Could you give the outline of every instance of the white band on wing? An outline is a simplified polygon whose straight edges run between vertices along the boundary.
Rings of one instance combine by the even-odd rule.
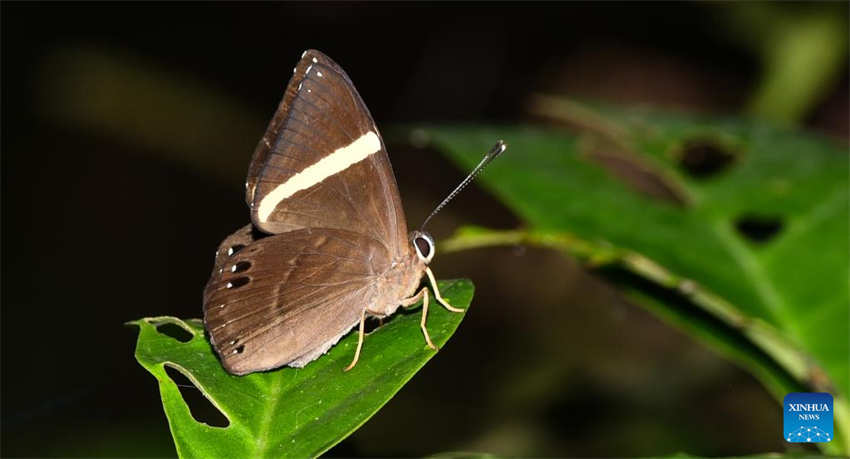
[[[258,216],[261,222],[265,222],[279,203],[297,192],[308,188],[320,182],[330,176],[338,173],[363,160],[381,150],[381,141],[375,132],[369,131],[345,147],[341,147],[322,159],[289,178],[286,182],[281,183],[261,200],[258,210]]]

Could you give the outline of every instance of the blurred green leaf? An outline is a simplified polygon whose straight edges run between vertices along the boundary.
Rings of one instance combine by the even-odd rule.
[[[495,455],[487,453],[458,451],[460,452],[445,452],[429,456],[430,459],[494,459],[500,457]],[[743,456],[730,456],[727,458],[738,457],[748,459],[768,459],[772,458],[779,459],[796,458],[800,459],[805,458],[819,458],[824,456],[811,454],[803,452],[793,452],[785,454],[773,453],[768,453]],[[697,458],[701,456],[695,456],[682,452],[666,456],[657,456],[667,458]]]
[[[725,24],[732,38],[747,44],[759,55],[763,69],[761,77],[748,103],[747,113],[780,123],[795,124],[803,120],[829,92],[835,88],[847,66],[848,37],[847,4],[823,2],[806,5],[777,2],[737,2],[723,5]]]
[[[494,455],[487,453],[476,452],[458,451],[452,451],[435,454],[428,458],[435,459],[494,459],[498,457]]]
[[[39,114],[60,124],[139,147],[144,151],[174,162],[190,166],[206,174],[228,181],[243,181],[246,157],[232,152],[252,149],[265,127],[265,117],[258,116],[231,94],[213,86],[207,80],[180,73],[119,48],[113,49],[76,43],[62,43],[43,55],[35,82],[35,108]]]
[[[352,359],[357,340],[357,333],[350,333],[325,355],[301,369],[287,368],[236,377],[225,372],[205,337],[202,322],[196,319],[185,321],[171,317],[144,318],[132,323],[141,327],[135,354],[137,361],[158,379],[163,404],[178,454],[182,457],[298,457],[317,456],[345,438],[375,414],[436,353],[426,346],[419,324],[421,308],[399,313],[366,338],[359,362],[350,372],[342,372]],[[226,427],[215,427],[196,421],[175,383],[166,372],[166,366],[183,373],[230,422]],[[431,306],[428,317],[428,330],[435,344],[442,347],[459,325],[465,314],[452,313],[439,306]],[[440,282],[441,293],[457,307],[468,308],[473,294],[473,284],[467,280]],[[192,336],[187,342],[181,342],[157,329],[166,324],[178,325]]]
[[[483,176],[483,183],[529,225],[529,230],[503,231],[466,228],[440,246],[451,249],[500,244],[527,243],[557,248],[587,261],[625,289],[638,302],[748,366],[778,398],[800,387],[831,392],[836,398],[836,421],[841,436],[826,447],[843,452],[850,440],[847,398],[850,389],[848,299],[848,149],[824,138],[755,122],[730,119],[712,120],[640,110],[593,109],[564,99],[536,98],[533,111],[579,128],[580,136],[534,127],[433,127],[416,133],[447,153],[467,170],[496,138],[507,141],[509,149]]]

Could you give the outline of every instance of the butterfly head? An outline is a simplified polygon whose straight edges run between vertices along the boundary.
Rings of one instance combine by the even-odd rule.
[[[420,260],[427,265],[429,264],[433,257],[435,252],[435,243],[433,237],[427,232],[419,230],[415,230],[410,233],[410,240],[417,255]]]

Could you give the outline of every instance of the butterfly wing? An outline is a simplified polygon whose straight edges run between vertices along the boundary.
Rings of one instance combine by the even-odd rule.
[[[283,100],[256,149],[250,166],[246,183],[246,200],[251,208],[251,218],[256,227],[267,233],[276,234],[304,228],[328,228],[345,229],[380,240],[396,257],[407,250],[407,229],[397,186],[383,141],[368,110],[345,72],[327,56],[315,50],[308,50],[302,56],[286,89]]]
[[[275,368],[283,365],[302,366],[320,355],[359,322],[361,311],[376,301],[377,295],[374,277],[384,271],[390,263],[390,255],[381,243],[367,236],[350,231],[333,229],[302,229],[256,240],[250,224],[227,238],[218,248],[214,271],[204,291],[204,320],[212,344],[220,356],[223,366],[232,374],[243,374]]]

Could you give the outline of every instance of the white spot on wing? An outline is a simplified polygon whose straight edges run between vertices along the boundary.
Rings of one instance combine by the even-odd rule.
[[[317,61],[318,63],[317,58],[313,57],[312,60],[313,63],[317,63]]]
[[[307,54],[307,50],[306,50],[302,52],[301,58],[302,58]]]
[[[381,149],[381,143],[377,133],[370,131],[348,145],[340,148],[298,173],[276,187],[259,202],[258,215],[260,221],[266,221],[278,203],[298,192],[308,188],[320,182],[326,178],[342,171],[374,154]]]

